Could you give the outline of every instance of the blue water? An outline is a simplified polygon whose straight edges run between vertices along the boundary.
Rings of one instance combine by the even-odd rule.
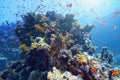
[[[115,12],[120,12],[120,0],[1,0],[0,3],[0,30],[4,32],[8,36],[10,28],[11,29],[16,27],[14,26],[13,28],[13,26],[16,22],[16,20],[18,20],[22,21],[21,17],[19,16],[21,15],[31,11],[35,11],[37,13],[43,13],[43,14],[48,11],[56,11],[56,12],[64,15],[68,13],[71,13],[75,15],[75,19],[77,19],[80,23],[83,26],[89,24],[94,24],[95,26],[91,33],[92,35],[92,44],[98,46],[97,52],[100,52],[102,47],[105,46],[107,46],[109,50],[113,51],[115,56],[120,54],[120,14],[115,14]],[[2,34],[0,34],[1,37],[0,40],[5,40]],[[72,6],[70,7],[65,6],[68,4],[72,4]],[[12,22],[12,25],[11,24]]]

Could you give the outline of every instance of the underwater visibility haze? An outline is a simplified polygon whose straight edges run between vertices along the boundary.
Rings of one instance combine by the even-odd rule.
[[[0,80],[120,80],[120,0],[1,0],[0,3]]]

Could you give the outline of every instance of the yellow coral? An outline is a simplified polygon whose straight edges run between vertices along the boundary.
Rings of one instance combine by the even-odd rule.
[[[27,52],[29,49],[29,48],[26,44],[22,44],[21,46],[20,44],[20,47],[23,52]]]
[[[69,37],[69,35],[64,36],[60,34],[60,36],[59,34],[60,38],[64,44],[68,39]]]
[[[49,70],[47,77],[49,80],[53,80],[53,73],[50,71]]]
[[[0,80],[3,80],[1,77]]]
[[[32,42],[31,47],[32,49],[36,49],[37,48],[37,44],[33,43]]]
[[[60,71],[61,70],[59,70],[55,67],[53,67],[53,71],[57,72],[53,74],[56,74],[58,77],[59,79],[61,75],[62,75]]]
[[[67,46],[71,46],[72,42],[73,43],[75,42],[72,40],[68,40],[66,43]]]
[[[38,30],[40,32],[44,32],[44,29],[38,24],[35,25],[36,30]]]
[[[43,48],[48,50],[49,52],[51,47],[51,46],[46,43],[45,44],[44,38],[40,37],[36,37],[33,43],[31,43],[31,49],[39,49]]]
[[[120,75],[120,70],[118,70],[118,71]]]
[[[79,61],[79,63],[83,63],[83,62],[87,63],[87,60],[85,56],[81,54],[78,54],[76,55]]]
[[[68,46],[72,46],[70,45],[73,43],[75,42],[73,40],[69,40],[70,34],[66,34],[66,36],[64,36],[60,34],[59,35],[62,42],[62,48],[64,48]]]
[[[53,72],[49,71],[47,77],[49,80],[61,80],[61,78],[62,74],[60,70],[59,70],[55,67],[53,67]]]

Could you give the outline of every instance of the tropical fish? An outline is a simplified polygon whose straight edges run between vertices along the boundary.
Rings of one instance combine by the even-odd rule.
[[[6,19],[6,24],[9,25],[9,23]]]
[[[120,14],[120,11],[118,11],[114,13],[115,15]]]
[[[44,29],[48,32],[52,32],[47,28]]]
[[[117,28],[116,24],[113,28],[115,31]]]
[[[120,11],[116,11],[118,12],[114,12],[114,16],[112,17],[115,17],[120,14]]]
[[[89,10],[92,12],[94,12],[94,10],[92,9]]]
[[[39,0],[42,2],[43,2],[43,0]]]
[[[101,17],[97,16],[96,15],[96,19],[99,19]]]
[[[102,26],[107,22],[103,21],[101,22],[100,23],[101,27]]]
[[[40,6],[41,5],[37,6],[37,9],[41,8],[40,7]]]
[[[14,14],[17,16],[18,16],[18,13]]]
[[[70,8],[72,7],[72,3],[68,3],[66,6]]]

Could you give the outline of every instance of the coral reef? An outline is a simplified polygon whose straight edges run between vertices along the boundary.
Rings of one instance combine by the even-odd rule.
[[[91,40],[90,32],[94,26],[95,25],[87,25],[83,27],[79,24],[77,20],[74,19],[74,15],[70,14],[67,14],[64,16],[57,14],[53,11],[49,11],[45,14],[47,15],[41,14],[36,14],[33,12],[28,13],[24,15],[22,15],[22,17],[25,23],[24,25],[17,25],[15,32],[16,35],[19,39],[21,43],[21,56],[23,60],[19,61],[17,61],[8,67],[7,69],[0,73],[0,75],[1,79],[6,80],[104,80],[104,78],[111,80],[120,74],[120,70],[114,70],[110,65],[108,69],[107,67],[109,66],[105,64],[109,64],[112,63],[112,54],[106,50],[108,49],[104,47],[101,53],[102,55],[98,57],[92,57],[95,52],[97,47],[92,45]]]

